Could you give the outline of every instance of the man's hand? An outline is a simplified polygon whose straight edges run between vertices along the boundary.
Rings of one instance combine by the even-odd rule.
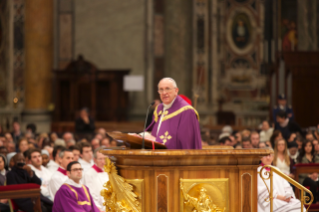
[[[289,177],[294,179],[294,174],[291,173],[288,175]]]
[[[26,165],[25,166],[24,164],[23,169],[26,170],[30,177],[33,177],[33,172],[30,166]]]
[[[318,178],[318,173],[314,172],[312,175],[312,176],[311,180],[312,178],[315,182]]]
[[[277,195],[276,199],[278,199],[286,202],[290,202],[291,197],[287,198],[286,197],[281,195]]]
[[[82,117],[81,117],[83,121],[87,124],[89,124],[89,118],[86,116]]]

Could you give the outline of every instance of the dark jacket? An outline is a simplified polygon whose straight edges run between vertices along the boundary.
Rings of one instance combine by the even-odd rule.
[[[276,122],[275,126],[275,130],[277,130],[281,131],[283,137],[287,140],[288,140],[291,134],[294,133],[298,132],[303,136],[304,136],[304,132],[303,134],[301,127],[298,124],[294,122],[289,120],[289,121],[286,127],[281,127],[278,122],[277,124]]]
[[[41,180],[37,177],[35,173],[33,173],[33,177],[31,178],[27,172],[26,170],[21,169],[14,167],[13,166],[12,170],[7,173],[7,185],[25,184],[30,183],[34,183],[40,185],[41,185]],[[33,204],[31,200],[31,198],[23,198],[19,199],[15,199],[14,201],[20,210],[24,211],[25,212],[33,212]],[[45,202],[46,204],[53,205],[52,201],[45,197],[41,194],[41,202]]]
[[[89,133],[94,133],[95,127],[94,121],[90,116],[89,119],[89,124],[85,123],[81,118],[76,119],[75,125],[75,129],[77,133],[84,133],[82,134]]]

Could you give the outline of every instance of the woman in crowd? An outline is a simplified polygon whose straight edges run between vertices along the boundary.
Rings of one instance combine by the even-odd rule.
[[[319,156],[314,154],[315,150],[313,145],[311,141],[307,140],[309,141],[304,142],[302,146],[302,148],[300,154],[298,158],[298,163],[306,164],[311,163],[319,163]],[[313,193],[314,199],[314,203],[316,203],[318,201],[317,196],[318,195],[317,190],[319,185],[318,178],[318,174],[317,172],[313,172],[315,173],[307,174],[307,173],[299,175],[299,183],[305,186],[309,186],[310,187],[310,191]]]
[[[18,144],[18,148],[19,152],[23,153],[24,152],[29,149],[28,142],[25,138],[23,138],[19,140]]]
[[[282,134],[279,130],[275,130],[270,138],[271,147],[274,147],[275,143],[275,141],[281,138],[283,138],[282,135]]]
[[[294,174],[292,172],[293,169],[292,168],[294,163],[293,162],[290,158],[288,154],[287,146],[286,141],[282,138],[281,138],[275,141],[274,155],[274,158],[273,165],[277,167],[281,171],[285,174],[292,178],[294,178]]]
[[[275,173],[273,175],[273,211],[278,211],[301,212],[301,204],[299,200],[295,198],[292,188],[288,182],[284,179]],[[258,177],[257,181],[258,191],[258,212],[269,212],[270,210],[269,192],[265,184],[270,188],[270,181],[269,179],[264,182],[261,178],[259,173],[263,165],[271,165],[274,157],[271,153],[271,155],[265,156],[261,160],[261,165],[258,169]],[[266,167],[262,172],[262,176],[267,177],[266,172],[268,171]],[[305,207],[304,210],[305,212]]]
[[[319,144],[318,139],[317,141],[316,139],[312,141],[313,145],[314,145],[315,153],[313,154],[318,155],[319,155]]]

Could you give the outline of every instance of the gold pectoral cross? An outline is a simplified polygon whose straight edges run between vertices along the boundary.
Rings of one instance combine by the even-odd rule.
[[[163,141],[164,144],[173,137],[171,135],[170,136],[168,131],[167,130],[164,134],[165,135],[161,135],[159,138]]]

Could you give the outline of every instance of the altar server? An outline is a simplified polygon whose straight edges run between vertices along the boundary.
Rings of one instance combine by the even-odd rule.
[[[80,154],[81,158],[78,159],[78,161],[81,165],[85,173],[85,171],[86,171],[94,165],[93,159],[93,153],[91,144],[87,143],[82,143],[80,146]]]
[[[275,173],[273,173],[273,212],[301,212],[301,204],[299,200],[295,198],[292,188],[288,182],[284,179]],[[261,178],[259,173],[263,165],[271,165],[274,157],[272,153],[271,155],[265,156],[261,159],[261,165],[258,169],[258,212],[269,212],[270,208],[269,193],[266,186],[264,182]],[[267,175],[264,174],[268,171],[266,167],[261,174],[267,178]],[[269,189],[270,187],[270,179],[266,180],[265,181]]]
[[[169,149],[201,149],[202,147],[200,130],[199,123],[199,116],[196,110],[181,97],[177,95],[179,90],[174,79],[170,78],[163,78],[158,85],[158,90],[162,103],[156,107],[153,114],[153,118],[152,122],[146,130],[147,131],[151,131],[151,135],[144,137],[164,144]]]
[[[108,182],[109,178],[108,174],[104,171],[105,160],[106,156],[103,154],[99,152],[99,151],[103,149],[105,147],[98,147],[94,152],[94,165],[84,173],[83,182],[83,184],[90,188],[91,194],[96,205],[99,209],[105,211],[105,206],[103,206],[104,199],[100,194],[101,190],[106,189],[102,186],[107,182]]]
[[[55,146],[52,154],[53,158],[53,160],[50,160],[47,165],[47,168],[53,173],[58,170],[59,166],[60,166],[59,163],[60,158],[59,157],[59,152],[66,149],[65,147],[61,146]]]
[[[28,164],[35,173],[37,176],[41,181],[41,193],[45,196],[49,198],[50,197],[48,189],[48,185],[51,178],[52,174],[48,169],[43,166],[42,165],[42,160],[41,151],[38,149],[32,149],[29,154],[28,156],[31,163],[32,164]]]
[[[67,174],[68,178],[65,182],[60,188],[57,192],[53,207],[53,212],[70,212],[68,211],[77,212],[100,212],[100,211],[95,204],[89,190],[86,186],[82,185],[80,181],[82,177],[82,172],[83,170],[79,162],[75,161],[69,163],[67,167]]]
[[[62,185],[68,178],[66,169],[68,164],[73,161],[73,154],[71,150],[61,150],[59,153],[60,160],[59,163],[61,164],[57,171],[53,174],[50,181],[49,182],[48,188],[51,199],[54,200],[55,196],[55,195],[58,190]]]

